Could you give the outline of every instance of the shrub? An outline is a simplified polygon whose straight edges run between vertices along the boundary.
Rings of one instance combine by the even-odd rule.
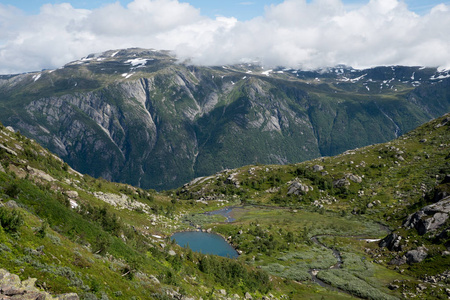
[[[17,232],[20,227],[23,223],[23,217],[20,212],[14,209],[9,209],[4,207],[0,207],[0,224],[1,226],[6,232],[13,233]]]
[[[42,223],[41,227],[37,230],[36,235],[41,238],[44,238],[46,236],[47,232],[49,226],[47,221],[45,219]]]
[[[5,194],[12,198],[16,198],[20,192],[19,186],[15,183],[11,183],[5,190]]]

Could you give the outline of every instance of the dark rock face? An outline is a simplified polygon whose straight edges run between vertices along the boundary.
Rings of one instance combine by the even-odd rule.
[[[392,233],[380,241],[379,244],[380,247],[386,247],[391,251],[401,251],[403,248],[401,244],[402,237],[396,234],[397,233]]]
[[[415,228],[420,235],[423,235],[437,230],[443,226],[449,218],[450,208],[450,197],[447,197],[434,204],[429,205],[423,208],[419,211],[409,216],[407,220],[405,221],[404,226],[408,228]]]

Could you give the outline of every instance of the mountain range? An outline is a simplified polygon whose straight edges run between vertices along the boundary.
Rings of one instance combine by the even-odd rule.
[[[350,149],[391,140],[450,110],[450,72],[433,68],[393,66],[358,70],[346,66],[310,71],[281,68],[265,69],[257,62],[228,66],[202,67],[179,61],[169,52],[133,48],[90,55],[58,69],[24,74],[0,76],[0,120],[6,126],[10,126],[54,152],[75,169],[92,176],[158,190],[178,187],[194,178],[250,164],[290,164],[324,156],[336,155]]]

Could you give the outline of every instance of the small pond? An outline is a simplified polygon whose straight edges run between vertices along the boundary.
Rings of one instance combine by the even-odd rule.
[[[172,235],[171,239],[176,241],[176,243],[182,247],[186,247],[189,245],[190,249],[196,252],[200,252],[204,254],[211,254],[220,256],[233,258],[237,258],[239,255],[235,249],[231,245],[227,243],[225,239],[219,235],[210,233],[193,231],[195,232],[185,231],[187,232],[179,232]]]

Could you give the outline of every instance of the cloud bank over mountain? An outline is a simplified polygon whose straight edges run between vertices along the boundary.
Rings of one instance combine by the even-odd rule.
[[[258,60],[268,67],[279,66],[298,68],[315,68],[344,64],[359,68],[380,65],[423,65],[450,68],[450,6],[442,4],[436,6],[427,14],[420,16],[409,10],[404,1],[392,0],[372,0],[367,4],[351,10],[345,7],[340,0],[315,0],[308,4],[305,0],[287,0],[280,4],[266,7],[264,15],[242,23],[235,18],[217,17],[213,19],[202,15],[200,10],[187,3],[181,3],[176,0],[136,0],[124,7],[117,2],[92,10],[75,9],[68,3],[42,6],[39,14],[29,16],[14,7],[0,4],[0,73],[4,74],[39,70],[45,68],[57,68],[70,61],[78,59],[90,53],[122,48],[135,47],[173,50],[182,59],[192,59],[193,63],[205,65],[219,65]]]

